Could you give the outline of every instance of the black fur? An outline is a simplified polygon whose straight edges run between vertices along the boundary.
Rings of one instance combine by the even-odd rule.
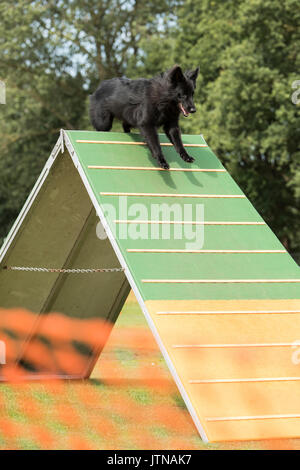
[[[158,160],[161,167],[165,169],[169,168],[161,149],[157,132],[158,127],[163,126],[164,131],[183,160],[187,162],[195,161],[186,151],[182,143],[178,120],[181,112],[185,116],[196,111],[193,100],[193,96],[199,69],[183,73],[179,66],[175,65],[172,69],[154,78],[132,80],[125,78],[115,78],[103,81],[95,92],[90,98],[90,112],[91,122],[97,131],[110,131],[115,117],[122,121],[124,132],[130,132],[132,127],[138,128],[143,136],[154,158]]]

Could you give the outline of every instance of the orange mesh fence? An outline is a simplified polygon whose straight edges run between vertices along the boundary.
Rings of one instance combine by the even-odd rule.
[[[192,420],[166,367],[151,333],[147,326],[117,327],[111,332],[112,325],[102,320],[71,318],[58,313],[41,316],[20,309],[7,311],[0,310],[0,339],[6,346],[6,363],[1,365],[0,400],[0,449],[178,449],[187,450],[211,448],[300,448],[298,440],[260,442],[244,444],[203,445]],[[59,375],[79,378],[72,381],[59,379]],[[80,380],[88,375],[95,363],[95,369],[90,379]],[[36,377],[43,380],[27,380]]]

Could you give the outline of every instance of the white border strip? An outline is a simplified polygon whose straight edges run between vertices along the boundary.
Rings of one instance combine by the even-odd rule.
[[[294,346],[296,342],[284,342],[280,343],[239,343],[241,344],[236,343],[212,344],[186,344],[172,345],[172,348],[177,349],[190,349],[213,348],[243,348],[276,347],[283,347]]]
[[[223,379],[199,379],[189,380],[188,382],[191,384],[212,384],[233,383],[245,383],[268,382],[279,382],[296,381],[300,381],[300,377],[262,377],[263,378],[259,377],[255,378],[245,378]]]
[[[293,314],[300,313],[300,310],[256,310],[258,311],[252,310],[245,311],[241,310],[233,311],[228,311],[224,310],[226,311],[159,311],[155,313],[158,315],[220,315],[245,314]]]
[[[119,166],[108,166],[92,165],[88,165],[87,169],[94,169],[115,170],[134,170],[155,171],[166,171],[164,168],[158,167],[149,167]],[[184,172],[226,172],[226,170],[224,169],[210,169],[188,168],[169,168],[167,171]]]
[[[217,198],[221,199],[226,198],[246,198],[246,195],[226,195],[204,194],[188,194],[166,193],[155,193],[123,192],[100,192],[99,194],[102,196],[118,196],[153,197],[159,197],[192,198]]]
[[[224,280],[216,279],[189,279],[191,280],[185,279],[142,279],[141,282],[146,283],[192,283],[190,284],[197,283],[202,283],[206,284],[211,283],[224,283],[228,284],[233,283],[300,283],[300,278],[298,279],[228,279]]]
[[[275,419],[283,419],[296,418],[300,418],[300,414],[276,414],[272,415],[255,415],[245,416],[223,417],[206,417],[205,420],[209,422],[231,421],[253,420]]]
[[[126,220],[116,219],[115,218],[114,223],[119,224],[180,224],[185,225],[183,224],[192,225],[239,225],[237,226],[243,225],[250,226],[263,225],[267,224],[264,222],[253,222],[223,221],[182,221],[160,220],[148,220],[130,219]]]
[[[235,253],[244,254],[261,254],[268,253],[266,254],[279,253],[283,253],[287,254],[286,250],[241,250],[223,249],[225,250],[213,249],[202,249],[198,250],[178,249],[128,249],[125,251],[132,253],[180,253],[187,254],[191,253],[196,254],[208,254],[206,253],[215,254],[237,254]]]
[[[109,144],[126,145],[147,146],[146,142],[138,141],[111,141],[91,140],[78,140],[80,139],[76,140],[76,143],[97,144]],[[206,144],[194,144],[184,143],[183,146],[186,147],[195,147],[206,148],[209,146]],[[168,146],[172,147],[173,145],[172,143],[166,142],[160,142],[161,147],[162,146]]]

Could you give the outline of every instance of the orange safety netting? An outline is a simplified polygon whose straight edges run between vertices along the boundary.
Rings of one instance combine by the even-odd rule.
[[[165,365],[150,331],[144,326],[114,328],[90,379],[72,381],[57,379],[38,381],[26,381],[36,372],[43,374],[49,372],[83,376],[103,348],[112,325],[97,319],[78,319],[55,313],[39,317],[33,313],[19,309],[0,312],[0,340],[6,344],[6,364],[1,366],[0,403],[0,449],[179,449],[186,450],[212,448],[245,448],[245,443],[204,445],[200,439],[190,416]],[[297,440],[248,443],[246,448],[300,448]],[[21,357],[21,363],[16,365],[17,357]]]

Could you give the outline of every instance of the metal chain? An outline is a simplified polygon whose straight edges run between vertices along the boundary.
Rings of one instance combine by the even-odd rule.
[[[105,272],[103,273],[112,272],[121,272],[125,270],[124,268],[103,268],[79,269],[81,268],[75,269],[66,269],[52,268],[34,267],[30,267],[8,266],[4,266],[3,265],[2,270],[25,271],[42,272],[46,272],[69,273],[94,273]]]

